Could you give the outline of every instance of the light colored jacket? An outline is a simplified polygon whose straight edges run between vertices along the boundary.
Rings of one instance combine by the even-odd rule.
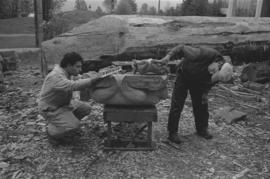
[[[93,78],[81,79],[75,81],[71,80],[70,77],[66,71],[58,65],[56,65],[52,71],[46,76],[37,101],[38,103],[39,110],[43,111],[50,110],[48,111],[53,111],[58,109],[62,107],[69,106],[72,98],[72,93],[73,91],[77,91],[88,87],[93,83]]]

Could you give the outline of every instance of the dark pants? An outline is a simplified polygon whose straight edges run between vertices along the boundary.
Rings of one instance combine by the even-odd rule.
[[[208,117],[209,119],[208,106],[207,95],[210,88],[205,85],[202,81],[193,80],[186,74],[181,70],[179,70],[178,73],[173,91],[171,102],[171,106],[169,115],[168,124],[168,130],[170,134],[177,133],[178,131],[179,122],[180,116],[187,96],[188,90],[189,92],[191,97],[193,109],[193,112],[195,120],[195,124],[197,132],[200,132],[208,129]]]

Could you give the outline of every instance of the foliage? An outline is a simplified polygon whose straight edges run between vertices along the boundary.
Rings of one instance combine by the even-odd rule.
[[[115,10],[116,15],[117,14],[121,14],[123,15],[128,14],[132,14],[133,12],[132,7],[129,2],[129,1],[124,0],[120,0],[120,1],[117,6]]]
[[[197,15],[198,16],[202,16],[206,15],[207,5],[208,7],[208,1],[206,0],[184,0],[182,6],[182,15],[187,16]]]
[[[56,13],[60,12],[61,7],[62,7],[67,0],[53,0],[53,12]]]
[[[33,12],[34,11],[33,0],[23,0],[19,1],[20,3],[20,15],[24,17],[28,15],[28,14]]]
[[[104,0],[103,2],[103,6],[104,6],[107,12],[113,12],[114,8],[115,10],[115,5],[117,4],[117,0]]]
[[[180,16],[182,13],[182,6],[179,4],[177,4],[175,8],[173,7],[169,7],[165,10],[164,15],[171,16]]]
[[[144,15],[156,15],[157,14],[157,10],[156,7],[152,6],[149,7],[147,3],[143,3],[140,9],[139,14]]]
[[[44,40],[50,39],[69,30],[68,27],[68,20],[64,18],[63,17],[63,13],[59,13],[58,15],[54,15],[50,20],[51,21],[46,22],[43,26],[44,34]]]
[[[95,12],[98,16],[101,16],[105,14],[101,8],[101,7],[98,6]]]
[[[223,6],[223,2],[221,1],[215,1],[211,4],[209,4],[209,10],[208,10],[210,14],[210,15],[215,16],[223,16],[220,10]]]
[[[75,10],[88,10],[87,5],[85,1],[86,0],[76,0],[75,3]]]
[[[0,19],[7,18],[17,17],[18,16],[19,2],[20,1],[14,0],[0,0]]]
[[[208,0],[184,0],[182,4],[181,11],[181,15],[188,16],[222,16],[222,14],[220,12],[220,8],[223,6],[223,2],[219,1],[214,1],[212,4],[208,3]]]
[[[130,5],[132,9],[132,12],[135,13],[137,12],[137,7],[136,0],[126,0]]]
[[[148,4],[147,3],[143,3],[141,6],[140,11],[139,9],[139,14],[144,15],[148,14]]]
[[[154,6],[150,6],[152,7],[149,7],[148,12],[149,15],[156,15],[157,14],[157,10]]]

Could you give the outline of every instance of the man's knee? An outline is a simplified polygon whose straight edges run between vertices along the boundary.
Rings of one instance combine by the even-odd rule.
[[[86,116],[90,114],[91,110],[91,109],[90,105],[89,105],[85,103],[82,104],[73,112],[75,116],[79,119],[81,119]]]
[[[52,136],[59,136],[63,135],[68,132],[72,130],[77,129],[80,127],[80,121],[76,118],[72,112],[73,111],[66,111],[64,112],[57,114],[59,115],[52,116],[47,120],[49,121],[48,128],[48,134]]]

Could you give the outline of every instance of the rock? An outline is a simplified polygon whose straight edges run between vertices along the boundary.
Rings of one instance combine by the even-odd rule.
[[[216,117],[220,119],[225,121],[227,125],[228,124],[231,124],[237,122],[237,121],[245,119],[247,115],[246,113],[233,109],[235,108],[229,107],[226,107],[222,108],[215,112],[216,113]]]
[[[270,81],[270,62],[263,62],[261,63],[253,63],[249,64],[243,69],[240,77],[242,81],[243,82],[250,81],[255,82],[264,83],[268,81]]]
[[[95,20],[91,21],[57,37],[42,43],[42,49],[44,53],[43,58],[47,60],[49,65],[59,63],[65,53],[73,51],[77,52],[82,55],[84,59],[91,60],[114,61],[129,61],[133,59],[146,59],[150,58],[159,59],[163,57],[170,49],[179,44],[185,44],[204,45],[215,48],[224,54],[231,57],[233,62],[242,61],[249,62],[269,59],[270,50],[269,46],[270,42],[270,23],[269,18],[262,18],[258,19],[252,18],[245,18],[205,17],[183,16],[174,17],[127,15],[129,16],[113,15],[108,15]]]

